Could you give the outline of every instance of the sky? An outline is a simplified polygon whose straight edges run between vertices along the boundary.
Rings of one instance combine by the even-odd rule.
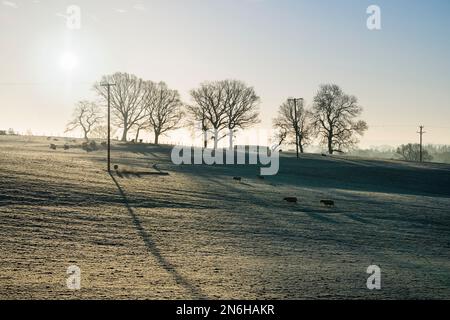
[[[179,0],[145,1],[123,0],[68,1],[62,0],[0,0],[0,129],[12,128],[23,133],[29,130],[35,134],[62,135],[77,101],[97,98],[91,86],[104,75],[119,71],[132,73],[146,80],[161,81],[178,90],[186,103],[190,103],[189,90],[208,80],[239,79],[254,87],[261,100],[260,108],[261,122],[256,128],[269,129],[281,103],[288,97],[303,97],[308,107],[321,83],[337,83],[347,93],[356,96],[364,110],[361,118],[367,121],[369,129],[361,140],[360,147],[394,145],[418,141],[418,125],[425,125],[424,143],[450,144],[450,35],[450,1],[384,0]],[[366,23],[369,16],[366,11],[371,4],[381,8],[381,30],[368,30]],[[68,5],[77,5],[81,11],[80,29],[68,28],[66,14]],[[167,139],[173,141],[181,138],[175,134]]]

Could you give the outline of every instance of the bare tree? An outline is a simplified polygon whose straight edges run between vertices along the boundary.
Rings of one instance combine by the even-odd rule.
[[[310,143],[312,137],[313,129],[311,122],[312,115],[310,111],[305,109],[302,103],[297,109],[295,113],[295,104],[289,99],[279,107],[278,116],[273,120],[273,124],[276,131],[276,135],[278,142],[278,146],[282,144],[284,141],[289,140],[286,142],[296,144],[297,142],[301,153],[304,153],[304,147]],[[297,134],[298,139],[295,138]]]
[[[94,84],[94,90],[107,101],[108,97],[107,88],[101,85],[101,83],[114,83],[115,85],[111,87],[111,103],[112,113],[119,122],[119,126],[123,128],[122,141],[127,141],[127,132],[145,117],[144,100],[146,96],[146,92],[143,80],[133,75],[126,73],[116,73],[111,75],[103,76],[101,82]]]
[[[400,155],[403,160],[410,161],[414,161],[419,162],[420,160],[420,145],[418,144],[413,144],[409,143],[409,144],[399,146],[396,151],[397,154]],[[429,161],[433,160],[433,157],[429,154],[427,150],[423,150],[422,153],[422,160],[425,161]]]
[[[158,145],[160,135],[180,127],[180,122],[183,116],[182,105],[183,107],[178,91],[169,89],[165,82],[155,83],[148,81],[145,83],[147,94],[145,102],[146,117],[150,127],[154,134],[154,143]]]
[[[274,118],[274,127],[276,128],[274,137],[273,139],[277,142],[272,146],[272,150],[276,150],[278,148],[287,140],[289,132],[289,127],[285,126],[281,126],[276,124]]]
[[[321,85],[319,91],[314,98],[313,111],[313,124],[316,131],[322,139],[321,142],[327,146],[329,154],[336,152],[342,152],[346,149],[356,145],[359,141],[356,135],[363,135],[368,128],[366,122],[361,120],[355,120],[362,112],[362,107],[358,105],[357,98],[354,96],[345,94],[340,87],[334,84]]]
[[[191,96],[196,104],[188,109],[195,116],[201,116],[211,127],[213,131],[214,145],[214,149],[217,149],[219,137],[219,132],[227,126],[227,115],[224,102],[225,97],[224,88],[221,84],[221,81],[216,81],[212,82],[206,82],[201,84],[199,88],[191,90]]]
[[[253,125],[259,122],[259,113],[257,109],[257,106],[260,100],[252,87],[248,87],[245,83],[235,80],[226,80],[219,83],[223,87],[224,95],[224,108],[226,115],[226,123],[229,133],[229,148],[233,149],[233,134],[239,129],[244,129]]]
[[[233,134],[237,129],[248,127],[258,122],[258,116],[257,105],[260,99],[255,93],[254,89],[246,86],[243,82],[235,80],[225,80],[221,81],[207,82],[201,84],[200,87],[191,91],[191,96],[195,103],[193,106],[188,107],[190,114],[198,121],[202,121],[202,130],[206,133],[209,128],[213,130],[214,149],[217,149],[218,141],[222,138],[229,134],[230,140],[230,148],[233,144]],[[220,137],[220,132],[224,129],[230,130],[226,135]],[[205,147],[206,145],[206,137],[205,139]]]
[[[88,101],[80,101],[76,106],[73,115],[73,119],[68,124],[65,132],[73,131],[78,128],[82,129],[84,134],[84,138],[88,141],[88,136],[94,127],[99,124],[103,117],[102,113],[100,109],[95,103]]]

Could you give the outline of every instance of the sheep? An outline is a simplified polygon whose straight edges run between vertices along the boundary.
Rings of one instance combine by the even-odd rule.
[[[114,170],[116,170],[117,171],[119,167],[118,165],[114,165]]]
[[[54,144],[50,144],[50,149],[55,150],[57,149],[57,146]]]
[[[90,141],[89,144],[90,149],[93,151],[97,150],[98,149],[97,144],[95,141]]]
[[[64,145],[64,150],[66,150],[70,149],[70,146],[67,144]]]
[[[325,205],[326,206],[334,206],[334,201],[332,200],[320,200],[320,203]]]
[[[286,197],[282,200],[292,203],[297,203],[297,201],[298,201],[296,197]]]
[[[237,181],[241,181],[243,179],[240,177],[233,177],[233,180]]]

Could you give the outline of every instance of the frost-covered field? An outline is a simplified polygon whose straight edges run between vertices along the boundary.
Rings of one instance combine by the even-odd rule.
[[[153,164],[170,175],[108,175],[105,171],[105,150],[87,153],[79,148],[62,149],[63,140],[51,141],[42,138],[0,137],[0,298],[62,298],[177,299],[184,298],[263,299],[330,298],[334,299],[351,298],[450,298],[450,166],[431,164],[421,165],[390,161],[380,161],[306,155],[297,160],[290,154],[282,154],[279,175],[262,180],[257,178],[260,169],[255,166],[174,166],[169,160],[170,147],[114,145],[113,159],[120,167],[142,172],[155,172]],[[373,263],[381,267],[383,289],[371,291],[366,288],[366,268]],[[81,268],[81,291],[69,291],[66,286],[66,268],[74,264]],[[322,199],[334,199],[335,208],[327,208],[318,203]],[[298,196],[298,204],[283,202],[285,196]],[[57,151],[49,150],[49,143],[58,144]],[[234,181],[232,176],[243,176],[242,182]]]

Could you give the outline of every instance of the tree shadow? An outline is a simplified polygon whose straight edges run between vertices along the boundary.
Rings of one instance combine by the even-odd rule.
[[[127,209],[129,214],[133,221],[135,227],[146,246],[148,250],[156,259],[159,265],[165,270],[173,277],[177,284],[181,285],[189,292],[193,299],[207,299],[207,296],[203,293],[201,289],[196,287],[180,274],[172,264],[164,257],[152,238],[145,230],[141,222],[131,206],[125,193],[113,175],[109,173],[119,192],[123,200],[123,203]]]

